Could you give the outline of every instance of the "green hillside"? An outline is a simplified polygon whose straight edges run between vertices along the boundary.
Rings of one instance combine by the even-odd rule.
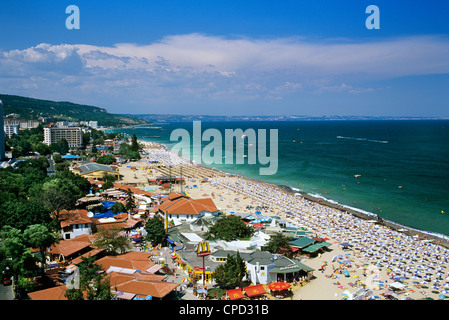
[[[98,121],[98,125],[103,126],[112,126],[116,127],[132,125],[147,124],[146,120],[128,116],[112,114],[108,113],[105,109],[93,106],[77,104],[69,102],[57,102],[53,101],[36,99],[25,97],[12,95],[0,94],[0,100],[2,100],[4,107],[4,115],[12,113],[20,114],[20,117],[30,119],[36,119],[40,116],[47,117],[51,117],[56,121],[66,120],[69,121]]]

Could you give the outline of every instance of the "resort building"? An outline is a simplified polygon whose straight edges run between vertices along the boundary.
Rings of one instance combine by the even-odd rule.
[[[305,265],[298,260],[294,259],[290,259],[281,255],[273,254],[267,251],[256,250],[250,253],[244,252],[239,252],[241,258],[245,261],[247,270],[247,279],[254,284],[268,284],[273,281],[290,281],[295,278],[304,277],[308,282],[310,279],[314,270],[314,269]],[[226,262],[228,255],[232,256],[236,255],[237,251],[222,250],[218,250],[210,255],[210,259],[215,262]]]
[[[28,129],[37,128],[41,123],[39,120],[35,119],[26,119],[15,117],[8,117],[4,118],[4,125],[18,125],[20,129]]]
[[[101,180],[106,175],[113,175],[118,179],[120,176],[119,172],[114,168],[110,166],[97,163],[93,162],[87,162],[89,163],[84,163],[72,169],[74,173],[86,178],[95,180],[99,179]]]
[[[97,260],[96,264],[98,264],[106,274],[110,282],[111,290],[115,297],[114,299],[123,300],[135,300],[172,299],[176,292],[179,283],[169,282],[166,275],[161,274],[157,274],[161,266],[148,260],[152,254],[141,252],[129,252],[129,253],[117,256],[106,256]],[[31,300],[68,300],[64,295],[67,289],[67,284],[31,292],[28,295]],[[77,267],[78,262],[70,265],[66,268],[66,274],[71,274]]]
[[[3,160],[5,157],[5,132],[2,130],[0,130],[0,161],[4,161]],[[1,100],[0,101],[0,125],[2,128],[4,124],[3,115],[3,104]]]
[[[205,215],[211,215],[215,216],[219,214],[219,209],[215,205],[211,198],[193,199],[188,196],[184,194],[176,193],[170,193],[162,202],[158,207],[159,214],[164,218],[166,213],[169,219],[192,222],[201,217]]]
[[[4,128],[5,135],[9,138],[11,138],[11,136],[15,134],[18,135],[19,135],[19,125],[6,125],[5,123]]]
[[[58,142],[63,139],[67,140],[68,144],[70,148],[78,148],[82,146],[82,131],[80,127],[54,127],[52,128],[44,128],[44,143],[48,145]]]
[[[303,236],[289,242],[290,243],[290,247],[293,253],[298,254],[305,254],[311,256],[325,251],[332,243],[327,242],[323,239],[305,236]]]
[[[62,238],[66,240],[72,239],[78,236],[83,235],[88,235],[92,234],[93,221],[88,215],[88,210],[78,209],[80,210],[69,210],[71,211],[64,210],[60,212],[59,217]]]
[[[89,121],[88,126],[94,129],[97,129],[98,127],[98,121]]]
[[[96,249],[93,247],[92,242],[87,235],[83,235],[69,240],[61,240],[57,243],[55,243],[50,247],[46,253],[47,257],[47,268],[51,268],[54,263],[54,267],[63,267],[73,263],[75,259],[79,259],[79,256],[90,253],[93,257],[94,254],[91,252]]]

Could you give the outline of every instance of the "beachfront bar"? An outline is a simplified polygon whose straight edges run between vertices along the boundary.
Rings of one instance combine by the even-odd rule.
[[[293,259],[289,259],[284,257],[283,259],[277,259],[274,264],[274,266],[269,272],[271,276],[271,279],[275,279],[277,281],[293,282],[294,280],[298,281],[302,278],[309,282],[313,274],[314,269],[310,267],[305,265],[297,260]]]

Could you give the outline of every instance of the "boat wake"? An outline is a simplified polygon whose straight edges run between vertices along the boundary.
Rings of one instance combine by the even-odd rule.
[[[389,141],[381,140],[377,140],[365,138],[352,137],[338,136],[336,137],[339,139],[355,140],[360,141],[365,141],[379,143],[385,144],[390,142]]]

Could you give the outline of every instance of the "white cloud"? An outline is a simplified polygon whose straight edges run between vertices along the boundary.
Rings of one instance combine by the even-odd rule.
[[[373,74],[385,76],[397,76],[421,74],[446,73],[449,71],[449,42],[447,38],[432,36],[420,36],[374,42],[344,43],[334,43],[328,42],[314,43],[292,38],[262,40],[244,39],[228,39],[198,34],[187,34],[167,37],[158,42],[147,45],[125,44],[118,44],[113,47],[101,47],[85,45],[77,45],[77,52],[82,57],[86,57],[86,67],[94,61],[87,56],[95,51],[119,58],[127,58],[129,64],[141,61],[137,66],[141,68],[145,65],[149,71],[157,67],[157,62],[161,57],[176,70],[189,67],[193,71],[217,71],[225,75],[246,71],[255,72],[271,72],[277,70],[296,70],[328,75],[346,73],[358,73]]]
[[[375,90],[356,84],[360,80],[377,80],[405,76],[449,73],[449,40],[442,36],[418,36],[378,41],[339,42],[331,41],[312,42],[297,38],[288,38],[260,40],[246,38],[234,39],[198,34],[168,36],[157,42],[145,45],[122,43],[107,47],[81,44],[68,44],[52,45],[43,43],[27,49],[0,52],[0,85],[5,93],[14,93],[32,87],[44,94],[44,90],[66,94],[68,89],[81,94],[119,96],[125,99],[129,96],[140,97],[142,101],[162,101],[190,99],[221,99],[226,96],[241,99],[269,98],[276,99],[287,95],[309,90],[316,93],[331,92],[364,93]],[[39,76],[37,80],[30,79]]]

